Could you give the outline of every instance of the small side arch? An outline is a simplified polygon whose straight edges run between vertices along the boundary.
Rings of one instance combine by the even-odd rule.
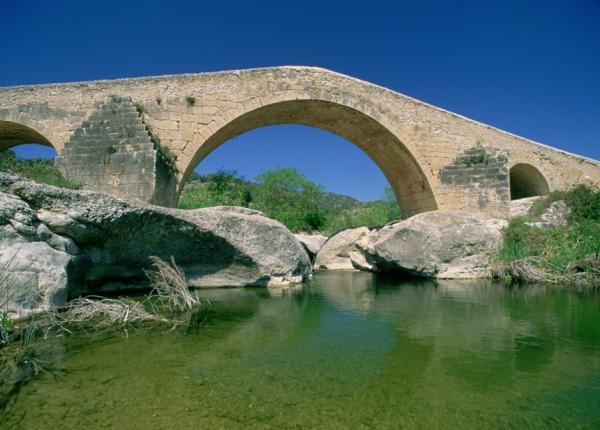
[[[523,163],[517,163],[509,170],[510,184],[510,190],[511,200],[514,200],[529,197],[546,195],[550,191],[548,183],[542,173],[535,167],[529,164]]]
[[[50,140],[40,133],[32,128],[23,124],[10,121],[4,121],[0,120],[0,150],[5,150],[18,145],[30,143],[34,143],[54,147],[58,154],[59,149],[49,141]]]

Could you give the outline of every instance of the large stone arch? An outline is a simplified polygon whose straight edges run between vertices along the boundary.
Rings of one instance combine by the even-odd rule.
[[[52,143],[50,139],[40,132],[29,126],[18,122],[0,120],[0,150],[4,150],[18,145],[30,143],[35,143],[52,147],[59,153],[59,148]]]
[[[311,98],[294,98],[286,100],[278,100],[264,103],[260,102],[248,109],[239,111],[234,115],[229,115],[228,120],[219,118],[205,130],[198,132],[185,152],[192,155],[188,158],[183,157],[178,160],[178,167],[181,174],[177,191],[179,196],[187,179],[194,169],[208,154],[233,137],[250,130],[269,125],[288,124],[299,124],[316,127],[339,135],[362,149],[379,167],[385,175],[394,191],[403,210],[408,215],[438,209],[428,176],[421,167],[426,164],[418,160],[419,155],[402,141],[380,121],[374,119],[371,115],[343,104],[327,100]]]
[[[516,163],[509,169],[510,191],[511,200],[536,196],[542,196],[549,193],[550,189],[547,180],[539,169],[530,164],[524,163]]]

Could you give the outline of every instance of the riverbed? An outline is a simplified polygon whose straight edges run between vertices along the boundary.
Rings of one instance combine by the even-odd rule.
[[[56,428],[182,429],[215,428],[427,428],[600,428],[600,293],[574,291],[543,285],[510,288],[488,281],[421,281],[384,278],[365,272],[323,272],[301,287],[278,290],[261,288],[196,290],[205,308],[186,330],[166,328],[85,332],[53,339],[47,361],[55,371],[39,376],[21,388],[5,412],[3,428],[43,429]]]

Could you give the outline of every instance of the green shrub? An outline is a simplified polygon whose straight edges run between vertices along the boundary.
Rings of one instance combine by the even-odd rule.
[[[600,222],[600,190],[595,190],[587,186],[582,185],[578,185],[566,194],[565,197],[566,202],[571,209],[570,220],[572,222]]]
[[[214,174],[203,176],[193,173],[180,198],[178,207],[184,209],[189,209],[218,206],[223,205],[248,207],[252,200],[252,194],[250,188],[250,184],[241,177],[234,171],[220,171]]]
[[[140,102],[136,102],[135,104],[136,110],[138,113],[140,115],[144,114],[145,110],[143,104]]]
[[[267,170],[257,177],[258,186],[255,192],[256,197],[254,207],[287,226],[291,231],[306,231],[319,230],[322,226],[323,217],[318,204],[319,194],[323,191],[323,187],[312,182],[296,169],[292,168],[278,168]]]
[[[288,168],[278,168],[272,170],[268,170],[258,177],[256,183],[247,181],[235,172],[222,171],[204,176],[193,172],[181,195],[178,207],[185,209],[226,205],[249,207],[263,212],[268,216],[281,222],[294,232],[305,231],[321,231],[330,234],[347,228],[365,225],[370,227],[382,225],[402,217],[394,194],[389,187],[383,199],[374,202],[362,203],[348,197],[324,192],[322,187],[312,182],[296,169]]]
[[[600,283],[600,191],[586,186],[580,185],[567,192],[555,192],[542,199],[533,206],[528,217],[512,219],[505,231],[503,245],[499,253],[498,259],[504,266],[501,271],[508,265],[526,261],[544,280],[569,283],[573,280],[585,279],[587,283]],[[565,200],[570,210],[566,225],[550,229],[542,229],[526,224],[539,216],[552,202],[561,199]]]
[[[7,171],[19,175],[37,182],[44,183],[61,187],[79,189],[79,186],[68,181],[54,165],[52,160],[35,158],[27,159],[18,159],[12,150],[4,150],[0,152],[0,171]]]

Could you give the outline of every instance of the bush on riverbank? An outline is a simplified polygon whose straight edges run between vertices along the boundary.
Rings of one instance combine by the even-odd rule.
[[[314,232],[319,231],[329,235],[345,229],[361,226],[373,227],[383,225],[391,221],[401,219],[401,211],[391,188],[386,188],[384,198],[370,202],[360,202],[350,197],[325,192],[322,187],[311,181],[296,169],[290,168],[279,168],[265,171],[253,182],[244,179],[235,172],[224,171],[204,176],[194,174],[182,192],[178,207],[188,209],[221,205],[228,205],[248,207],[264,212],[267,216],[281,222],[294,232]]]
[[[0,150],[0,171],[5,171],[13,173],[32,180],[38,182],[65,188],[79,189],[80,187],[68,181],[54,165],[52,160],[36,158],[24,159],[18,159],[13,150]]]
[[[539,201],[532,207],[528,216],[511,220],[505,232],[504,244],[499,254],[499,258],[494,270],[495,276],[510,281],[544,281],[561,284],[600,286],[600,191],[581,185],[565,192],[554,192]],[[564,200],[570,210],[566,225],[550,229],[542,229],[528,224],[536,219],[552,202],[558,200]]]

